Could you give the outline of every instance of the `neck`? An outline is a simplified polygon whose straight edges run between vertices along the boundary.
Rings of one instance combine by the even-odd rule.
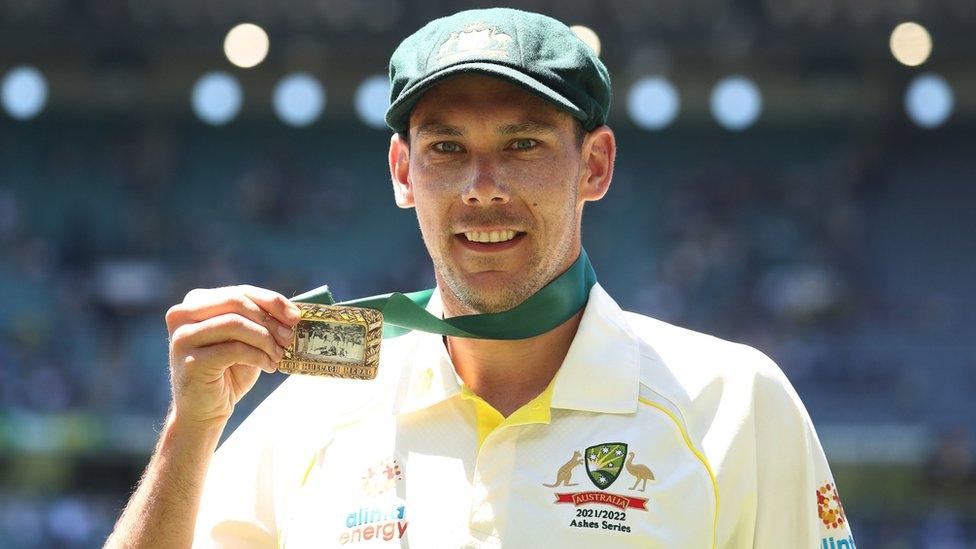
[[[546,333],[530,338],[518,340],[491,340],[451,337],[445,336],[448,351],[459,376],[469,388],[506,417],[542,392],[549,384],[561,365],[576,334],[583,313],[582,309],[562,324]]]

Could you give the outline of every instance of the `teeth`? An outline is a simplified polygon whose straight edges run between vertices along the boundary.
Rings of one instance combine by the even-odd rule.
[[[513,239],[517,233],[515,230],[505,230],[503,231],[479,232],[472,231],[464,233],[466,238],[470,241],[486,243],[489,242],[493,243],[507,241]]]

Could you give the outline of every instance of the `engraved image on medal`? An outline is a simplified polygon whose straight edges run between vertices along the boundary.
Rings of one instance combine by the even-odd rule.
[[[383,317],[381,312],[372,309],[334,305],[324,305],[298,302],[302,315],[295,332],[294,342],[285,349],[283,358],[279,365],[279,370],[285,373],[319,375],[355,379],[372,379],[376,377],[382,333]]]

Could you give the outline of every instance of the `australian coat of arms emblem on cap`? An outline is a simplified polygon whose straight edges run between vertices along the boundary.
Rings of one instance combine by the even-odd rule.
[[[491,27],[478,23],[474,23],[457,32],[452,32],[444,42],[440,45],[434,58],[434,65],[445,65],[462,59],[478,57],[496,59],[509,59],[508,48],[512,40],[511,36],[500,31],[495,27]]]

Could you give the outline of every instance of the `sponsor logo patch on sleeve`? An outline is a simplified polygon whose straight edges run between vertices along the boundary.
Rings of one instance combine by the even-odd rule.
[[[847,520],[836,486],[830,482],[825,482],[816,491],[817,510],[821,526],[821,549],[856,549],[855,542],[850,532]]]

